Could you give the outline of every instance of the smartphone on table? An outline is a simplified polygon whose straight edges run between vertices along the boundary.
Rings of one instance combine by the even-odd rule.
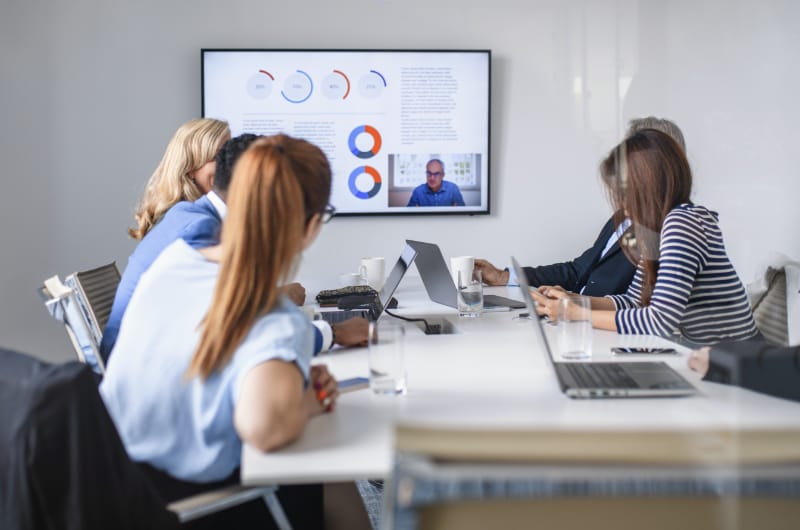
[[[668,347],[612,347],[611,352],[615,355],[630,355],[651,354],[674,355],[678,353],[676,349]]]
[[[340,393],[345,393],[366,388],[370,387],[369,386],[369,379],[365,377],[356,377],[338,381],[337,387]]]

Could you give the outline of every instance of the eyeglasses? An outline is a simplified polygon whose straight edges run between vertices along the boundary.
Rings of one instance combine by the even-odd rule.
[[[328,223],[334,216],[337,209],[333,206],[328,204],[321,214],[321,223]]]
[[[429,176],[433,176],[437,177],[442,175],[444,173],[440,172],[436,172],[426,171],[426,175]]]

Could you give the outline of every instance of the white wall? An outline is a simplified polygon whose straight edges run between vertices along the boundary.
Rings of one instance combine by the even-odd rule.
[[[504,263],[512,252],[531,265],[572,258],[589,245],[609,212],[597,179],[596,164],[622,135],[628,118],[650,114],[672,118],[683,128],[696,177],[695,200],[719,211],[730,254],[743,279],[751,281],[775,249],[800,259],[798,155],[800,112],[796,99],[800,91],[800,2],[771,0],[694,2],[685,1],[365,0],[269,2],[263,0],[77,1],[4,0],[0,13],[0,99],[2,180],[0,249],[0,343],[56,360],[71,357],[63,330],[47,316],[34,291],[46,276],[88,267],[116,258],[122,267],[134,244],[125,236],[135,202],[175,128],[199,112],[200,47],[483,48],[493,49],[492,215],[471,217],[371,218],[335,218],[306,256],[300,276],[304,281],[350,270],[362,255],[396,256],[405,237],[438,242],[446,255],[474,254]]]

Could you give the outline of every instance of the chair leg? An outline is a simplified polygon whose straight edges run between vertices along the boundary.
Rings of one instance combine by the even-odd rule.
[[[276,495],[276,490],[273,489],[263,494],[263,499],[279,530],[292,530],[291,525]]]

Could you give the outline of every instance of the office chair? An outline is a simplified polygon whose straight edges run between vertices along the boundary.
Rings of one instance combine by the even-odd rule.
[[[493,528],[514,529],[541,528],[618,530],[627,528],[672,529],[755,528],[793,528],[800,514],[800,431],[743,432],[617,431],[590,430],[580,431],[470,430],[400,424],[396,430],[396,449],[393,478],[387,482],[381,528],[398,530],[411,529],[463,530]]]
[[[121,276],[114,261],[105,265],[89,270],[73,273],[66,277],[63,282],[56,276],[49,278],[40,290],[49,313],[57,320],[64,324],[71,343],[80,361],[90,365],[95,372],[101,375],[105,372],[105,363],[99,351],[103,330],[108,320],[118,284]]]
[[[166,505],[141,469],[130,459],[100,396],[93,376],[87,365],[73,362],[57,365],[47,364],[24,354],[0,349],[0,528],[129,529],[143,528],[172,529],[214,513],[260,497],[264,499],[276,524],[282,530],[291,527],[275,495],[276,486],[252,487],[236,486],[198,495]]]
[[[757,326],[766,340],[774,345],[787,346],[800,344],[800,263],[786,260],[783,260],[768,268],[760,284],[748,286],[753,306],[753,313]]]

